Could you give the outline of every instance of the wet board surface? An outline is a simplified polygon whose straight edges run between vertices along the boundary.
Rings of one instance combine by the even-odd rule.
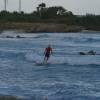
[[[46,63],[40,62],[36,62],[35,65],[38,66],[45,66],[50,65],[50,63]]]

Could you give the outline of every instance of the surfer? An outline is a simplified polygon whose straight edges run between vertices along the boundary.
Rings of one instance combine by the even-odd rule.
[[[47,62],[49,58],[52,53],[52,49],[51,45],[48,45],[47,49],[46,47],[45,50],[44,55],[45,55],[44,59],[44,63],[48,63]]]

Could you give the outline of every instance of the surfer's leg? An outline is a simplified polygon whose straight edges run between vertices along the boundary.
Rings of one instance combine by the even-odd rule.
[[[50,56],[50,54],[46,54],[44,59],[44,63],[48,63],[47,62]]]
[[[50,54],[47,55],[46,64],[49,59],[50,57]]]
[[[47,62],[49,58],[50,57],[47,57]]]
[[[45,55],[43,63],[45,63],[46,59],[46,57]]]
[[[46,55],[44,58],[44,62],[42,63],[47,63],[48,57]]]
[[[49,55],[46,59],[46,63],[47,63],[50,57]]]
[[[45,57],[44,59],[44,63],[47,63],[47,59],[49,58]]]

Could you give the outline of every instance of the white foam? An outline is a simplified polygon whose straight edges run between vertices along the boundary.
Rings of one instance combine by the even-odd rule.
[[[29,53],[28,53],[25,55],[26,59],[26,60],[31,61],[38,62],[42,62],[43,58],[42,60],[42,57],[35,53],[31,53],[33,52]]]
[[[50,60],[49,58],[48,63],[58,65],[64,64],[75,65],[86,65],[93,64],[100,65],[100,60],[99,55],[93,56],[95,55],[91,56],[93,55],[87,56],[83,55],[85,56],[80,56],[76,57],[78,56],[66,57],[60,57],[52,56],[51,54]],[[31,53],[33,52],[29,53],[28,53],[25,55],[26,59],[26,60],[30,61],[34,61],[38,63],[43,62],[44,56],[41,56],[35,53]]]

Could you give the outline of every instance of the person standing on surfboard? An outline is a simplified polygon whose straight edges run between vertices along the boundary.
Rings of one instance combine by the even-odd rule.
[[[45,55],[44,59],[44,63],[48,63],[47,62],[49,58],[52,53],[52,49],[51,45],[49,45],[47,46],[49,47],[45,48],[45,52],[44,53]]]

